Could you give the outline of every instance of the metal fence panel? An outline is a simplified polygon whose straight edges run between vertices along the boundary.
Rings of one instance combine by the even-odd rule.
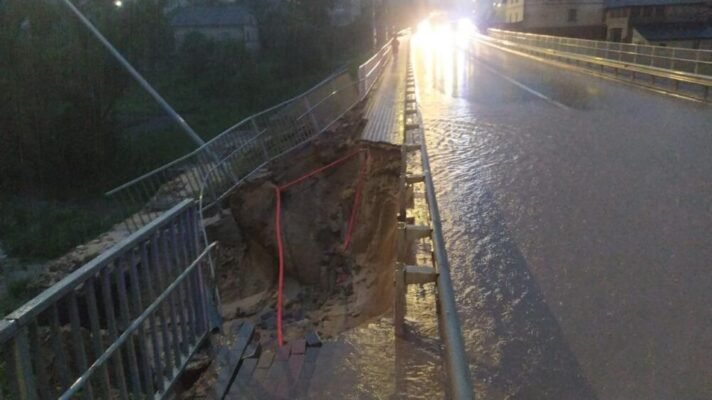
[[[650,45],[611,42],[551,36],[499,30],[495,29],[489,29],[490,36],[498,39],[526,45],[584,55],[588,55],[640,65],[651,66],[664,69],[702,75],[712,76],[712,50],[679,48]]]
[[[213,205],[229,191],[272,159],[310,140],[326,130],[346,112],[365,97],[376,82],[390,59],[391,46],[389,41],[375,55],[360,66],[356,80],[345,71],[334,74],[303,94],[247,118],[220,134],[200,148],[166,165],[133,180],[107,193],[129,217],[124,222],[131,233],[151,222],[165,211],[185,199],[199,199],[203,206],[208,207]]]
[[[8,316],[0,322],[0,347],[11,355],[2,359],[4,373],[0,373],[0,397],[23,399],[71,398],[100,399],[159,398],[165,395],[193,353],[205,338],[211,328],[206,315],[217,312],[209,254],[213,246],[206,247],[200,236],[199,215],[195,201],[185,200],[92,261],[77,270]]]

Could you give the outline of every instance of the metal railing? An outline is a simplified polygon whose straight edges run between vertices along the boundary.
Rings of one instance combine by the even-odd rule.
[[[437,273],[436,279],[438,299],[437,313],[441,339],[443,343],[444,366],[446,370],[449,387],[449,397],[458,400],[473,400],[475,395],[471,381],[470,374],[459,317],[457,311],[450,272],[450,266],[442,230],[442,226],[428,154],[424,128],[424,121],[419,107],[414,74],[412,68],[410,57],[409,59],[404,103],[403,136],[403,154],[405,160],[409,147],[419,150],[425,193],[425,199],[427,204],[431,230],[430,237],[433,246],[432,257],[433,266]],[[407,214],[402,210],[401,214],[404,218]],[[393,318],[396,324],[398,318]]]
[[[613,42],[571,38],[556,36],[542,35],[492,29],[488,29],[490,37],[531,46],[545,48],[558,51],[584,55],[622,62],[700,75],[712,76],[712,50],[679,48],[650,45]]]
[[[372,57],[359,67],[359,81],[353,81],[345,73],[331,80],[332,91],[316,94],[315,98],[322,97],[317,101],[306,101],[307,109],[300,113],[300,108],[293,109],[291,114],[284,112],[289,125],[264,130],[215,163],[207,172],[201,184],[200,197],[200,211],[210,208],[225,197],[238,185],[272,160],[285,154],[317,137],[367,96],[391,58],[390,41]],[[239,177],[235,180],[225,179],[230,176]],[[233,175],[226,175],[224,171],[230,171]],[[338,83],[344,86],[334,87]]]
[[[210,208],[224,198],[236,187],[272,160],[310,141],[326,130],[347,111],[360,101],[358,81],[336,89],[315,104],[308,107],[297,107],[283,110],[284,124],[274,124],[253,137],[211,165],[201,181],[199,195],[201,211]]]
[[[220,134],[200,148],[174,161],[105,193],[108,197],[116,199],[125,212],[132,215],[125,221],[129,231],[134,231],[154,219],[167,209],[186,198],[201,199],[206,206],[211,206],[233,188],[272,159],[312,139],[326,130],[349,110],[364,98],[373,86],[390,58],[390,44],[388,44],[359,68],[359,79],[355,81],[347,72],[336,73],[303,94],[247,118]]]
[[[358,73],[359,80],[361,81],[361,85],[360,89],[361,93],[368,93],[372,87],[373,87],[380,76],[383,69],[390,58],[392,50],[391,44],[394,39],[391,39],[375,54],[368,60],[359,66]]]
[[[216,302],[213,270],[209,255],[214,245],[206,246],[200,235],[200,222],[196,202],[185,200],[89,263],[83,266],[0,321],[0,339],[3,367],[0,373],[0,398],[25,399],[75,398],[94,399],[125,399],[162,398],[168,393],[190,358],[216,324]]]
[[[480,43],[541,61],[559,61],[583,67],[592,74],[605,77],[612,76],[618,79],[624,79],[656,91],[705,102],[710,102],[710,89],[712,85],[712,76],[701,75],[653,66],[637,64],[589,55],[557,50],[532,44],[528,44],[490,36],[478,35]]]

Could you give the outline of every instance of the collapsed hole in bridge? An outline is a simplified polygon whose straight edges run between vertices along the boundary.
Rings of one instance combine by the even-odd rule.
[[[275,188],[361,149],[366,151],[283,191],[281,197],[282,229],[285,269],[283,316],[284,339],[288,342],[303,337],[308,331],[315,330],[323,337],[329,337],[356,326],[387,311],[392,304],[393,292],[392,274],[396,256],[396,218],[399,207],[398,183],[401,166],[401,149],[394,145],[365,143],[353,139],[362,131],[363,123],[359,113],[353,112],[318,140],[275,161],[232,194],[220,220],[206,227],[210,238],[221,243],[217,261],[218,282],[222,300],[222,312],[226,322],[236,319],[249,319],[254,323],[264,346],[275,344],[277,320],[276,302],[278,265],[278,253],[275,235]],[[364,161],[368,163],[350,245],[344,250],[344,241],[353,207],[359,173]]]

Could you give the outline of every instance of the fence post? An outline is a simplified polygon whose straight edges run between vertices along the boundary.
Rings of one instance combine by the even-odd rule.
[[[14,340],[13,351],[14,364],[16,379],[18,385],[17,390],[22,400],[31,400],[38,399],[38,394],[36,390],[36,384],[34,374],[32,369],[28,333],[28,329],[24,327],[18,331]]]
[[[256,122],[255,123],[254,117],[252,120],[251,118],[251,123],[256,133],[255,140],[258,141],[262,150],[264,158],[265,161],[269,161],[269,155],[266,148],[263,138],[259,137],[260,136],[260,132]]]
[[[304,96],[304,101],[306,108],[308,115],[309,113],[310,120],[314,128],[315,132],[319,132],[320,131],[319,127],[318,122],[312,111],[311,105],[307,96]]]
[[[407,286],[405,282],[405,272],[403,263],[398,263],[394,275],[395,284],[396,288],[394,310],[394,318],[395,334],[400,337],[405,337],[405,325],[406,303],[406,294]]]

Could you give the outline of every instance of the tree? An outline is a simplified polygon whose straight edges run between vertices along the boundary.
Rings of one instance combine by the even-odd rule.
[[[59,4],[42,0],[12,0],[0,4],[0,81],[0,124],[3,130],[0,151],[0,182],[4,193],[19,193],[56,197],[91,185],[97,187],[111,176],[118,138],[113,113],[116,104],[129,85],[128,76],[82,25]],[[152,24],[139,12],[125,12],[106,1],[95,1],[85,5],[84,10],[109,39],[148,65],[155,65],[157,59],[152,55],[165,35],[162,29],[162,15],[156,15],[158,3],[147,1],[141,8],[157,19],[147,35],[136,35],[137,27]]]

